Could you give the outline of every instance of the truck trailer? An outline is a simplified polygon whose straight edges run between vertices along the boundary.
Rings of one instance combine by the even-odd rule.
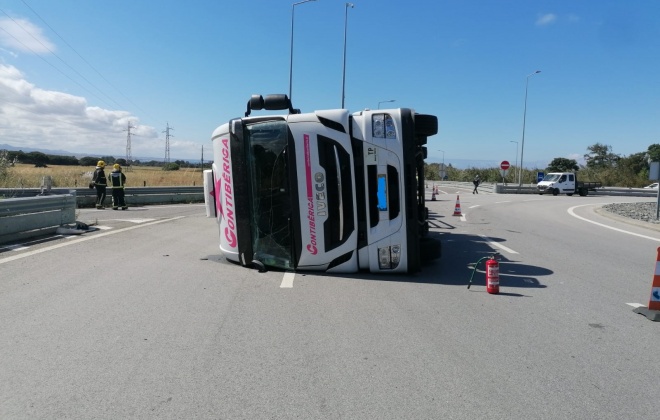
[[[243,266],[264,270],[270,268],[291,271],[321,271],[343,273],[366,271],[377,273],[412,273],[420,271],[423,262],[440,257],[441,241],[429,236],[428,210],[425,205],[424,161],[427,156],[427,138],[438,133],[437,116],[416,113],[413,109],[364,110],[352,113],[345,109],[332,109],[303,113],[293,107],[286,94],[253,95],[248,102],[244,117],[233,119],[214,130],[212,137],[214,163],[211,170],[204,170],[206,216],[216,218],[219,228],[220,250],[227,259]],[[250,116],[256,110],[276,111],[288,110],[281,114]]]

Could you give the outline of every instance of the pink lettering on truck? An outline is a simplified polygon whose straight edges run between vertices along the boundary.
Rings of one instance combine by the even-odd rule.
[[[233,189],[231,175],[229,144],[229,140],[226,138],[222,138],[222,178],[217,182],[218,194],[218,198],[221,194],[224,198],[224,207],[221,202],[218,210],[224,210],[223,216],[225,217],[227,225],[224,230],[224,235],[230,247],[235,248],[237,244],[236,228],[235,223]],[[222,181],[224,181],[224,191],[221,190],[222,186]]]
[[[306,244],[306,248],[312,255],[316,255],[318,252],[316,236],[316,229],[314,205],[311,168],[310,138],[308,134],[304,134],[304,141],[305,164],[306,186],[307,184],[306,192],[308,212],[307,216],[310,236],[310,243]]]

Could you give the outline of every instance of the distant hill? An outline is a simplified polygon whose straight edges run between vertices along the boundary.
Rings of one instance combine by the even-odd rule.
[[[17,151],[22,151],[26,153],[35,152],[40,152],[48,155],[69,156],[75,156],[76,158],[80,158],[88,156],[95,157],[101,155],[94,153],[74,153],[69,151],[24,147],[18,147],[5,144],[0,144],[0,150]],[[132,159],[142,161],[142,162],[155,161],[159,162],[164,161],[164,158],[146,157],[141,157],[133,156]],[[173,161],[180,160],[192,163],[200,163],[201,159],[182,159],[172,158],[169,160]],[[121,155],[104,154],[104,156],[113,156],[116,158],[125,158]],[[209,160],[205,160],[207,163]]]

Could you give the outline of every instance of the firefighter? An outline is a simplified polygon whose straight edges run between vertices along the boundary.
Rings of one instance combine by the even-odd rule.
[[[99,160],[93,175],[92,182],[96,190],[96,209],[103,209],[106,196],[106,191],[107,181],[106,176],[104,171],[105,163],[103,160]]]
[[[122,172],[121,167],[118,163],[113,164],[113,169],[109,176],[110,184],[112,191],[112,206],[113,210],[117,210],[120,206],[122,210],[126,210],[127,208],[125,201],[125,195],[124,188],[126,177]]]

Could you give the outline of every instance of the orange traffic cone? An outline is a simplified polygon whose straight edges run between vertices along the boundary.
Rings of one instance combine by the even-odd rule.
[[[435,189],[433,189],[432,194],[431,201],[436,201],[436,194]]]
[[[454,216],[462,216],[461,211],[459,197],[457,194],[457,198],[455,208],[453,215]]]
[[[660,246],[657,250],[657,254],[651,293],[648,308],[644,307],[635,308],[634,312],[644,315],[649,319],[653,321],[660,321]]]

